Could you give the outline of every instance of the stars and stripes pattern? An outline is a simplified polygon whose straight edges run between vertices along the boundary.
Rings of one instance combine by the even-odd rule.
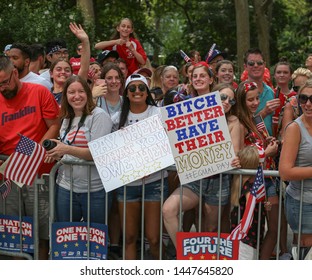
[[[71,145],[87,148],[88,146],[88,142],[85,135],[85,131],[81,129],[77,132],[78,131],[71,131],[67,136],[67,141],[72,144]]]
[[[187,62],[191,62],[192,61],[190,57],[182,50],[180,50],[180,53],[183,59]]]
[[[5,163],[4,176],[9,179],[22,184],[31,185],[33,182],[40,167],[44,160],[45,154],[45,150],[42,146],[28,138],[22,135],[18,143],[14,153],[7,159]]]
[[[261,132],[264,137],[265,138],[266,138],[270,135],[269,134],[267,130],[263,120],[261,116],[260,115],[256,115],[255,117],[254,115],[254,120],[256,127],[259,132]]]
[[[207,56],[206,61],[207,64],[209,60],[209,59],[211,56],[216,46],[216,42],[215,44],[214,42],[210,49]]]
[[[232,240],[240,240],[246,237],[251,226],[253,221],[254,211],[256,203],[258,203],[264,200],[265,196],[264,178],[263,173],[263,169],[262,165],[259,165],[256,176],[255,181],[250,191],[250,194],[247,200],[245,209],[244,214],[240,222],[227,238],[227,239]]]
[[[6,180],[1,184],[0,188],[0,192],[2,196],[3,199],[5,199],[10,192],[11,190],[11,182],[10,180]]]

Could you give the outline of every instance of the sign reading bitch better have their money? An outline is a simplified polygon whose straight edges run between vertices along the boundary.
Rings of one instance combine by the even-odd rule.
[[[128,184],[174,164],[173,158],[168,138],[166,132],[163,127],[159,115],[155,115],[112,133],[90,142],[88,144],[94,161],[105,189],[107,192]]]
[[[231,163],[235,156],[231,139],[220,97],[219,92],[217,91],[166,106],[161,108],[162,120],[168,135],[176,167],[181,184],[184,184],[233,169]]]

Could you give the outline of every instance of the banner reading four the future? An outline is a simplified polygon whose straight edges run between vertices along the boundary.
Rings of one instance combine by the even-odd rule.
[[[220,97],[218,92],[214,92],[169,105],[161,108],[162,120],[168,135],[176,167],[181,184],[184,184],[233,169],[231,163],[235,156],[230,135]]]

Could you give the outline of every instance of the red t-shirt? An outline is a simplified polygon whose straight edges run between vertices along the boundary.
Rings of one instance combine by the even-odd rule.
[[[294,91],[292,91],[287,95],[283,94],[285,93],[280,92],[278,96],[278,97],[280,100],[280,107],[276,109],[272,119],[273,125],[272,123],[273,129],[273,137],[274,135],[277,139],[279,131],[278,130],[279,120],[282,108],[286,105],[287,102],[289,102],[290,98],[295,96],[298,94]],[[275,88],[274,91],[274,97],[277,98],[277,88]]]
[[[122,45],[116,45],[106,48],[106,49],[110,50],[114,50],[118,52],[120,58],[123,58],[126,62],[128,70],[128,76],[132,74],[135,70],[139,69],[140,64],[139,64],[137,60],[130,50],[126,47],[126,44]],[[138,40],[133,38],[128,39],[131,41],[134,46],[135,50],[140,54],[141,54],[145,62],[147,58],[147,56],[143,48]]]
[[[69,61],[72,68],[73,74],[78,75],[79,69],[80,71],[81,63],[81,58],[80,56],[78,57],[71,57]],[[92,56],[90,59],[90,63],[95,61],[95,60]]]
[[[38,143],[39,143],[48,129],[44,119],[54,119],[58,117],[59,113],[59,107],[50,91],[45,87],[41,85],[28,83],[22,83],[22,88],[14,98],[10,99],[6,99],[0,93],[0,110],[1,114],[0,131],[0,154],[11,155],[14,151],[20,138],[19,133],[29,138]],[[48,173],[53,166],[44,164],[39,173]]]

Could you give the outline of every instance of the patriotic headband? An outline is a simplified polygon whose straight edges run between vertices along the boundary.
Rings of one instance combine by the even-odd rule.
[[[57,46],[52,47],[50,51],[48,53],[49,55],[54,53],[64,48],[64,47],[60,45],[55,45]]]
[[[257,84],[255,82],[251,82],[249,83],[245,83],[244,85],[245,93],[247,93],[247,92],[256,88],[257,88]]]

